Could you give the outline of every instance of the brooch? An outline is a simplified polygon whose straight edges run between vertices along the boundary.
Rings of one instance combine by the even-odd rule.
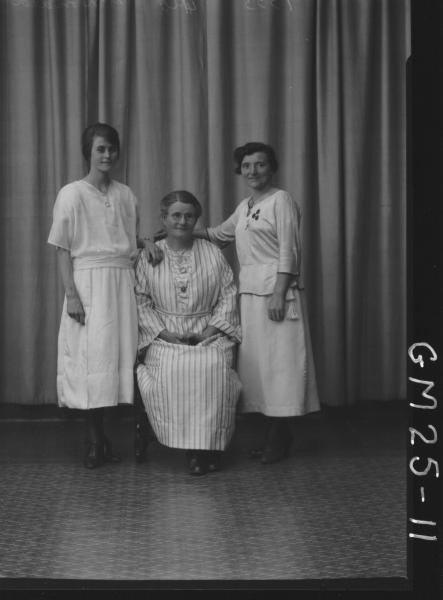
[[[258,208],[251,216],[251,212],[254,206],[253,202],[249,201],[248,204],[248,209],[246,217],[247,217],[247,221],[245,229],[248,229],[249,225],[249,217],[250,217],[256,221],[259,219],[260,212],[260,208]]]

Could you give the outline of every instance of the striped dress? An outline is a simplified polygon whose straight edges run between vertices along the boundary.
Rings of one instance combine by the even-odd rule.
[[[137,367],[138,384],[150,423],[159,441],[169,447],[189,449],[224,450],[231,439],[234,430],[236,406],[241,388],[240,381],[233,367],[235,346],[241,339],[235,286],[231,269],[219,249],[205,240],[194,240],[192,249],[185,251],[171,251],[165,239],[157,243],[164,252],[164,260],[154,268],[147,260],[145,253],[141,252],[136,268],[136,293],[139,321],[138,349],[147,347],[145,362]],[[164,328],[181,335],[193,333],[201,334],[207,326],[215,326],[220,332],[195,346],[168,343],[156,337]]]

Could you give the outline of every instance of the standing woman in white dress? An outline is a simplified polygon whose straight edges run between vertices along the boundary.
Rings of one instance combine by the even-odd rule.
[[[111,444],[104,434],[103,419],[104,408],[133,402],[133,371],[137,348],[137,310],[134,291],[135,278],[133,264],[137,251],[138,213],[137,200],[129,187],[112,179],[110,173],[119,156],[120,144],[117,131],[107,124],[97,123],[86,128],[82,136],[82,152],[88,164],[88,174],[82,179],[67,184],[59,192],[53,209],[53,222],[48,242],[56,247],[58,265],[65,291],[58,341],[57,384],[59,406],[83,410],[86,418],[87,446],[83,465],[90,470],[107,462],[116,462],[120,459],[112,453]]]
[[[267,436],[263,446],[250,453],[261,458],[261,463],[272,463],[282,459],[288,454],[296,426],[295,418],[320,409],[319,403],[303,287],[301,283],[301,253],[299,233],[301,213],[299,207],[289,193],[273,185],[273,177],[279,167],[273,148],[266,144],[252,142],[234,150],[235,172],[242,176],[250,192],[228,219],[217,227],[195,231],[196,236],[206,238],[222,247],[235,240],[238,259],[240,264],[239,283],[242,341],[239,348],[238,371],[243,388],[239,406],[240,413],[258,412],[266,416],[268,423]]]

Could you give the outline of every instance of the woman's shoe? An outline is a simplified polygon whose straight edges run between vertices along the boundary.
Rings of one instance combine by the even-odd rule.
[[[270,464],[281,461],[289,455],[290,450],[292,442],[292,437],[288,434],[284,434],[281,439],[277,440],[273,440],[267,443],[263,451],[260,461],[263,464]]]
[[[208,472],[215,472],[220,470],[221,468],[221,461],[222,451],[210,451],[208,454]]]
[[[261,464],[270,464],[281,461],[289,455],[290,443],[286,444],[282,444],[277,446],[267,446],[263,452],[260,460]]]
[[[280,461],[288,456],[292,442],[292,436],[286,418],[278,418],[272,418],[271,426],[268,431],[267,440],[260,460],[262,464],[271,464]]]
[[[264,448],[262,447],[258,448],[254,448],[249,451],[249,457],[253,459],[256,459],[261,458],[264,452]]]
[[[104,461],[103,453],[103,449],[101,445],[95,442],[88,442],[88,446],[86,454],[84,460],[84,464],[85,468],[92,469],[96,468],[102,465]]]
[[[121,462],[121,458],[118,454],[113,454],[112,450],[112,446],[111,443],[108,438],[104,437],[103,448],[103,456],[104,462],[108,462],[115,463]]]
[[[143,434],[141,426],[138,422],[135,429],[134,448],[134,452],[136,463],[141,463],[146,462],[147,458],[147,449],[149,441],[147,436],[144,432]]]
[[[206,461],[204,461],[201,454],[197,453],[189,453],[189,473],[192,475],[197,475],[197,476],[206,474],[208,469]]]

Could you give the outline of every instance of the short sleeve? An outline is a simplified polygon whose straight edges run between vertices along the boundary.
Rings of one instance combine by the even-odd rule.
[[[53,209],[53,221],[48,239],[48,243],[68,250],[71,250],[74,232],[74,213],[71,193],[62,188],[58,194]]]

